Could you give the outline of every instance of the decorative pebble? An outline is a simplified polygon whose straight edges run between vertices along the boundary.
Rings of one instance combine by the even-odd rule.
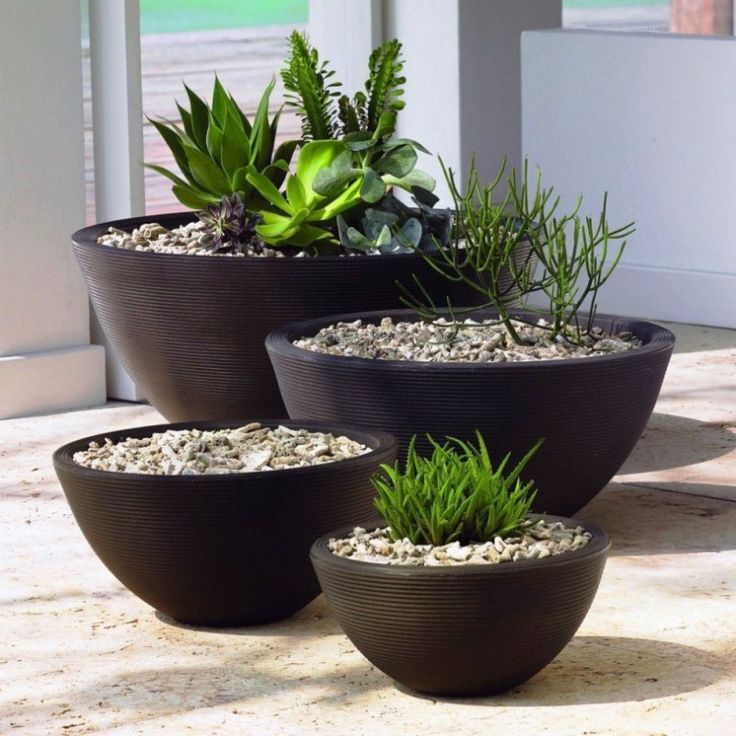
[[[585,547],[593,537],[581,525],[570,529],[562,522],[547,523],[544,519],[525,522],[520,534],[503,539],[497,536],[492,542],[461,544],[457,541],[442,546],[414,544],[406,538],[394,542],[390,539],[388,526],[370,531],[357,526],[346,539],[329,539],[329,549],[338,556],[379,564],[410,566],[449,566],[483,564],[497,564],[528,559],[540,559],[558,555]]]
[[[107,233],[98,236],[97,243],[122,249],[158,253],[204,256],[285,258],[285,251],[264,246],[261,250],[257,251],[249,246],[243,251],[213,250],[213,238],[202,222],[197,220],[169,230],[157,223],[145,223],[130,233],[110,226]]]
[[[116,472],[161,475],[188,475],[262,471],[318,465],[351,458],[369,452],[369,448],[344,436],[285,427],[267,428],[255,422],[239,428],[215,430],[169,430],[139,439],[130,438],[114,443],[109,438],[101,445],[93,441],[87,450],[76,452],[72,458],[77,464],[93,469]]]
[[[630,333],[607,335],[597,327],[593,328],[590,335],[584,337],[581,345],[576,345],[561,339],[551,340],[547,322],[541,318],[534,326],[513,320],[514,327],[523,341],[522,345],[515,344],[502,324],[494,323],[483,323],[468,319],[458,325],[454,325],[444,318],[431,323],[416,321],[393,322],[392,318],[386,317],[378,324],[364,323],[360,320],[339,323],[323,328],[314,337],[306,337],[293,341],[295,346],[309,351],[340,356],[388,360],[428,362],[469,362],[478,363],[531,361],[542,359],[562,359],[594,356],[627,351],[639,347],[641,343]]]

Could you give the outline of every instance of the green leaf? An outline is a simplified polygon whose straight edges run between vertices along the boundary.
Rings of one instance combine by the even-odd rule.
[[[217,125],[217,123],[212,113],[210,111],[206,139],[207,149],[211,157],[216,163],[220,164],[220,158],[223,139],[223,132]]]
[[[289,174],[286,178],[286,191],[289,203],[296,210],[306,209],[307,204],[305,188],[297,177]]]
[[[414,187],[419,187],[431,191],[435,188],[436,182],[428,173],[415,169],[404,177],[399,178],[388,175],[383,176],[384,182],[388,185],[394,185],[409,191]]]
[[[192,122],[192,118],[191,114],[178,103],[176,103],[177,108],[182,121],[182,124],[185,132],[192,142],[192,143],[196,144]]]
[[[194,141],[201,151],[207,151],[206,141],[206,137],[209,115],[209,111],[205,102],[200,98],[185,84],[184,86],[190,102],[192,137]]]
[[[322,204],[321,208],[312,212],[310,216],[310,221],[317,221],[332,220],[338,215],[356,206],[360,201],[360,188],[361,180],[357,179],[343,192],[331,201]]]
[[[247,174],[246,178],[266,200],[282,211],[293,216],[293,209],[289,203],[278,190],[268,177],[256,171],[252,171]]]
[[[213,193],[223,196],[231,193],[230,183],[224,172],[219,167],[209,156],[192,146],[185,144],[183,147],[192,176],[197,184],[207,191]]]
[[[251,154],[251,160],[260,172],[271,160],[274,142],[268,119],[268,111],[270,95],[276,81],[272,79],[265,89],[258,106],[254,119],[250,136]]]
[[[317,174],[321,169],[328,168],[341,152],[345,151],[345,146],[341,141],[327,140],[320,140],[307,143],[301,150],[296,162],[296,174],[302,182],[306,190],[310,190]]]
[[[393,149],[373,163],[373,167],[379,172],[388,174],[400,179],[407,176],[415,167],[417,160],[417,154],[414,148],[409,145],[404,145]]]
[[[235,115],[240,122],[246,136],[250,136],[252,129],[251,124],[247,117],[237,103],[234,97],[230,94],[228,95],[231,105],[231,112],[235,113]]]
[[[281,186],[289,169],[288,164],[283,159],[279,159],[270,164],[261,172],[271,180],[277,188]]]
[[[147,117],[149,121],[155,128],[164,140],[172,153],[177,164],[182,173],[189,178],[190,174],[180,135],[173,129],[167,125]]]
[[[363,200],[369,203],[373,203],[377,202],[384,196],[386,189],[386,185],[379,175],[372,169],[365,169],[360,188],[360,195]]]
[[[230,100],[227,93],[221,84],[216,74],[214,84],[212,99],[212,113],[218,122],[220,127],[224,128],[230,103]]]
[[[171,189],[176,198],[185,206],[193,210],[202,210],[211,204],[217,204],[220,200],[218,198],[205,195],[188,186],[175,184]]]
[[[250,159],[250,146],[248,140],[239,124],[231,112],[227,112],[226,116],[225,125],[222,135],[222,139],[220,155],[221,164],[226,173],[232,177],[237,170],[249,163]]]

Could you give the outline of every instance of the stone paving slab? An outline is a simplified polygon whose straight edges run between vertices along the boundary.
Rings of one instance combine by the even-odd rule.
[[[659,489],[667,485],[709,486],[709,494],[734,498],[735,448],[711,424],[732,422],[734,399],[727,392],[729,363],[708,359],[729,355],[735,334],[720,330],[699,345],[700,329],[675,326],[684,348],[693,337],[693,350],[675,356],[658,412],[623,474],[579,515],[608,529],[614,544],[597,599],[574,641],[549,666],[523,686],[501,696],[468,700],[434,699],[404,691],[368,663],[340,632],[321,597],[288,621],[262,627],[221,631],[183,627],[163,618],[124,589],[96,558],[77,528],[50,467],[50,451],[74,437],[110,429],[158,422],[159,414],[145,405],[119,404],[86,411],[0,422],[0,733],[32,736],[66,734],[269,734],[464,734],[468,736],[512,733],[607,736],[732,736],[736,701],[736,605],[736,504],[730,501]],[[519,611],[519,615],[544,615],[544,611]]]

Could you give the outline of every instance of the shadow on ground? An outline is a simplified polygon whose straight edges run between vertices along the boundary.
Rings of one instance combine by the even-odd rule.
[[[611,556],[703,552],[717,552],[736,549],[736,503],[686,494],[704,490],[702,485],[683,483],[676,493],[638,482],[636,487],[612,482],[605,490],[575,516],[601,526],[612,538]]]
[[[668,642],[639,638],[581,636],[574,638],[553,662],[527,682],[505,694],[484,698],[439,698],[416,693],[397,686],[403,692],[421,699],[481,706],[501,707],[558,706],[628,702],[636,702],[682,694],[712,685],[726,675],[726,659],[697,648]]]
[[[736,450],[736,422],[703,422],[686,417],[659,413],[653,413],[637,445],[618,473],[619,476],[644,473],[698,464],[727,454]]]

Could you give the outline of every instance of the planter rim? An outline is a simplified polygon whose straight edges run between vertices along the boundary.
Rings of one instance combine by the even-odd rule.
[[[212,485],[213,479],[225,484],[240,480],[252,481],[263,476],[271,478],[293,477],[295,471],[308,475],[327,472],[336,466],[348,467],[372,461],[375,456],[397,446],[397,440],[390,433],[374,430],[365,430],[357,427],[287,419],[251,419],[247,420],[201,421],[156,424],[115,430],[76,439],[60,447],[53,453],[52,460],[55,468],[97,480],[108,480],[121,477],[151,484],[160,487],[179,486],[196,487],[197,482]],[[255,421],[266,427],[286,426],[286,427],[344,435],[369,447],[369,452],[348,459],[308,466],[258,471],[237,472],[217,474],[175,475],[159,475],[100,470],[80,465],[73,460],[74,453],[88,448],[90,442],[95,441],[102,443],[108,438],[118,441],[127,437],[142,437],[157,432],[182,429],[196,429],[209,430],[241,427]]]
[[[630,359],[634,356],[664,352],[670,350],[675,341],[675,335],[669,330],[654,322],[605,314],[597,314],[594,323],[610,320],[618,321],[636,336],[636,328],[655,328],[649,340],[634,350],[595,356],[565,359],[542,359],[499,363],[453,362],[424,362],[409,360],[390,360],[337,355],[312,351],[295,346],[292,340],[305,336],[312,336],[323,327],[339,322],[351,322],[358,319],[375,323],[384,317],[414,316],[418,322],[419,318],[411,308],[341,314],[295,322],[273,330],[266,338],[265,344],[268,352],[284,357],[298,358],[302,362],[369,367],[373,370],[441,372],[448,371],[508,371],[556,369],[563,370],[593,362],[597,364]],[[480,314],[496,314],[491,310],[480,310]],[[511,310],[511,314],[523,314],[525,310]]]
[[[480,576],[492,578],[501,575],[511,575],[515,572],[546,568],[555,569],[575,563],[583,559],[607,554],[611,546],[611,541],[607,533],[597,525],[576,518],[542,514],[529,514],[530,518],[535,519],[543,518],[553,521],[565,521],[568,525],[581,526],[594,536],[583,548],[547,558],[520,560],[509,563],[427,567],[419,566],[389,565],[336,556],[328,548],[329,539],[347,536],[353,529],[355,525],[342,528],[324,535],[315,541],[310,550],[310,558],[313,563],[318,562],[335,566],[347,572],[352,570],[361,575],[371,574],[393,578],[421,578],[444,577],[450,579],[458,577]]]
[[[317,257],[297,258],[226,257],[214,255],[190,255],[130,250],[103,245],[97,242],[97,238],[111,227],[129,231],[139,225],[151,222],[157,222],[166,226],[167,222],[182,224],[194,220],[196,212],[192,211],[183,211],[179,212],[166,213],[118,219],[89,225],[74,232],[71,236],[73,243],[78,247],[104,249],[109,252],[124,254],[124,257],[135,257],[141,259],[177,259],[188,258],[194,261],[201,260],[208,263],[216,261],[255,264],[276,264],[285,262],[310,263],[331,263],[353,261],[355,257],[362,262],[364,258],[377,259],[398,259],[406,261],[417,260],[422,257],[417,253],[399,254],[384,254],[376,256],[361,256],[349,257],[342,255],[322,255]]]

